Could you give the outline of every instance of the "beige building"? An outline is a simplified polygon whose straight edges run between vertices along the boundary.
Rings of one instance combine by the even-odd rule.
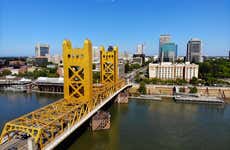
[[[181,64],[163,63],[160,64],[156,63],[150,63],[149,66],[149,78],[156,78],[163,79],[165,80],[170,79],[174,80],[178,78],[180,79],[184,79],[188,81],[194,77],[198,78],[198,65],[194,64],[186,63]]]

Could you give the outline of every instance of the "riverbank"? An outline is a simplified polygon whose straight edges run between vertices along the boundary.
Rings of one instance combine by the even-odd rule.
[[[224,100],[225,102],[230,104],[230,88],[228,87],[210,87],[206,86],[206,87],[197,86],[197,94],[201,96],[208,97],[222,97],[224,94]],[[147,84],[146,87],[146,95],[151,95],[154,97],[173,97],[173,89],[175,86],[170,85],[157,85]],[[135,97],[139,97],[138,92],[139,84],[133,84],[132,89],[131,87],[129,91],[131,93],[129,94]],[[181,90],[186,94],[189,94],[190,88],[189,90],[189,86],[176,86],[176,87]]]

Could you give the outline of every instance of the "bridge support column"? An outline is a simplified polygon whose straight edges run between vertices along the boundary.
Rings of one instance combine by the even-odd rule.
[[[37,145],[35,144],[33,139],[32,138],[28,138],[27,141],[27,146],[28,144],[27,148],[28,146],[28,150],[38,150],[39,149]]]
[[[111,116],[109,112],[102,111],[98,111],[92,118],[91,123],[91,127],[92,131],[98,130],[109,129],[110,127],[110,118]]]
[[[117,95],[117,97],[115,101],[115,102],[120,103],[128,103],[128,100],[129,94],[128,90],[125,90],[123,91]]]

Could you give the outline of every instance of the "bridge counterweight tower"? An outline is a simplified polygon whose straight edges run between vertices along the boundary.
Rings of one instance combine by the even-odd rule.
[[[100,66],[101,64],[100,70],[101,68],[100,75],[100,80],[102,84],[116,84],[118,80],[118,47],[110,47],[110,50],[106,51],[105,50],[103,46],[101,46],[100,49]]]
[[[92,45],[89,39],[85,40],[83,48],[72,48],[71,42],[69,40],[65,40],[63,43],[63,52],[64,72],[64,99],[65,99],[74,103],[76,102],[79,103],[79,102],[87,104],[87,108],[88,107],[90,111],[92,108],[92,83],[93,85],[92,76]]]

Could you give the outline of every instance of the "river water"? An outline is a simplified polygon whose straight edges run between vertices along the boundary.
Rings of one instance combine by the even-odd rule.
[[[206,150],[230,150],[230,105],[221,106],[200,104],[187,104],[175,103],[172,101],[161,101],[161,102],[146,100],[137,100],[131,99],[128,104],[113,104],[109,109],[111,116],[111,128],[107,130],[93,132],[87,129],[82,133],[67,146],[62,145],[60,149],[77,150],[115,150],[119,149],[124,150]],[[2,128],[5,122],[16,117],[53,102],[62,97],[62,95],[44,94],[39,94],[35,93],[29,94],[23,93],[1,92],[0,95],[0,127]]]

